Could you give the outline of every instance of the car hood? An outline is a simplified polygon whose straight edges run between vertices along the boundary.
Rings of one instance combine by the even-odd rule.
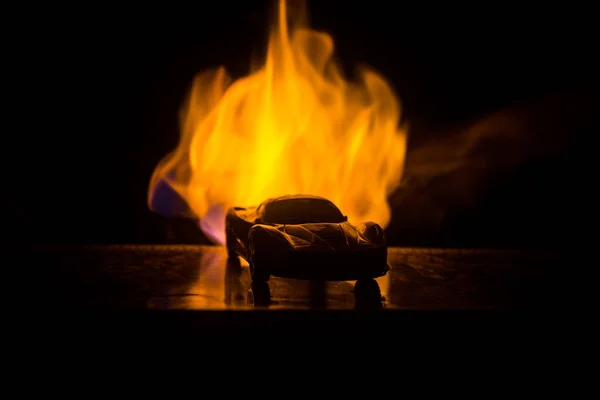
[[[337,251],[349,250],[368,247],[378,247],[382,244],[372,242],[366,237],[355,227],[348,222],[338,223],[305,224],[297,225],[282,225],[275,227],[288,241],[294,247],[308,249],[313,248],[316,250],[321,249],[325,249]]]

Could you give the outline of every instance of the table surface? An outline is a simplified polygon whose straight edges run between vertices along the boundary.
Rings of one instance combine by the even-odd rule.
[[[315,282],[272,277],[268,284],[268,293],[262,288],[252,288],[248,265],[244,262],[228,259],[225,248],[218,246],[126,245],[70,246],[42,248],[36,253],[44,266],[46,285],[51,295],[47,302],[59,302],[62,307],[84,307],[92,309],[194,310],[211,310],[282,309],[286,310],[329,309],[342,310],[373,307],[386,310],[459,309],[523,309],[552,307],[556,302],[556,257],[545,252],[490,250],[404,248],[389,248],[389,258],[391,270],[364,291],[355,291],[356,281],[330,282]]]

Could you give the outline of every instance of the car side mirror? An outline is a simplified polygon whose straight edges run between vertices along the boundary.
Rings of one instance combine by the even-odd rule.
[[[261,218],[256,218],[255,223],[256,224],[262,224],[263,222]]]
[[[348,221],[348,217],[346,216],[345,215],[343,219],[345,223],[346,222]]]

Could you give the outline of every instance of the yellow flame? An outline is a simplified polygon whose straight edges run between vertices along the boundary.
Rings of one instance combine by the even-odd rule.
[[[232,82],[223,67],[201,73],[195,78],[187,102],[182,110],[180,144],[155,169],[149,188],[149,202],[159,181],[166,181],[185,199],[193,212],[200,220],[204,231],[217,242],[224,243],[223,210],[233,206],[253,206],[270,197],[288,194],[311,194],[325,197],[334,202],[352,222],[374,221],[386,227],[390,219],[390,208],[386,198],[399,186],[404,166],[407,132],[400,124],[401,114],[400,102],[385,78],[368,69],[362,70],[358,82],[346,81],[333,58],[334,43],[331,35],[306,28],[301,11],[292,13],[284,0],[280,0],[278,20],[272,28],[265,63],[247,76]],[[288,28],[288,16],[293,22]]]

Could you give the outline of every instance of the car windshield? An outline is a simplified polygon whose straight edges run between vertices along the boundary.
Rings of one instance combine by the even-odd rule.
[[[338,208],[330,201],[318,199],[288,199],[284,200],[279,200],[269,204],[264,207],[263,221],[268,223],[285,224],[324,223],[340,223],[345,221],[345,218]]]

